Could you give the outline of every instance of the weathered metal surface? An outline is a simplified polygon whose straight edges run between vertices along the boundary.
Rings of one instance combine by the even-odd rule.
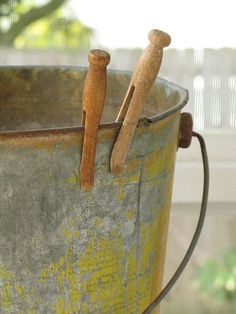
[[[82,128],[52,131],[20,132],[0,132],[0,295],[0,313],[55,313],[59,314],[80,313],[141,313],[160,290],[162,281],[175,157],[178,141],[180,110],[154,123],[140,122],[129,153],[125,173],[114,177],[109,170],[110,153],[119,129],[119,124],[104,127],[99,130],[96,162],[94,190],[85,192],[80,189],[79,172],[82,138]],[[24,118],[24,109],[18,111],[22,115],[18,122],[8,121],[7,130],[18,130]],[[180,92],[172,103],[172,107],[180,104],[184,101]],[[118,83],[126,79],[122,73],[112,79]],[[4,104],[8,101],[1,96],[0,106],[5,111]],[[54,127],[57,127],[56,118],[52,116]],[[64,126],[71,122],[69,118],[64,121]],[[50,114],[45,119],[50,126]],[[178,89],[173,87],[174,93],[178,93]],[[168,94],[172,94],[169,86]],[[116,91],[112,90],[110,95]]]

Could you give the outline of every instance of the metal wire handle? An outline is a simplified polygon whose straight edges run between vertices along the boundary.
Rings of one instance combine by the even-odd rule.
[[[183,271],[187,265],[192,255],[197,243],[201,233],[205,218],[206,214],[208,197],[209,185],[209,168],[207,152],[205,142],[203,138],[200,134],[196,132],[192,132],[192,136],[196,137],[199,141],[201,149],[203,165],[204,178],[202,198],[201,207],[198,223],[196,229],[189,247],[182,261],[174,274],[167,284],[158,296],[154,300],[141,314],[148,314],[152,312],[160,303],[163,299],[169,292],[175,284],[181,275]]]

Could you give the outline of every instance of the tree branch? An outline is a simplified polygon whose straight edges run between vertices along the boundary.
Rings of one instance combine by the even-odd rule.
[[[28,12],[21,16],[17,22],[15,22],[7,32],[1,34],[0,43],[8,46],[12,44],[15,39],[28,25],[37,20],[43,17],[48,15],[53,12],[61,6],[66,0],[51,0],[50,2],[40,7],[34,7],[28,11]]]

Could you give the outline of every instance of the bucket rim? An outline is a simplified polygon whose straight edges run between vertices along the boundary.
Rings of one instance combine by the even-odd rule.
[[[189,98],[189,93],[187,89],[177,84],[158,76],[154,84],[156,85],[161,84],[166,86],[173,90],[179,91],[181,98],[176,105],[162,112],[149,117],[144,116],[139,119],[138,126],[143,124],[148,125],[152,124],[164,119],[169,116],[176,112],[181,110],[188,102]],[[63,134],[73,132],[84,132],[84,126],[80,125],[79,126],[75,126],[57,127],[37,129],[21,130],[0,130],[0,136],[13,137],[18,135],[22,136],[30,136],[46,134]],[[46,69],[50,70],[57,69],[62,71],[67,70],[72,70],[76,71],[80,70],[87,71],[87,67],[82,66],[52,65],[15,65],[0,65],[0,72],[7,69],[17,70],[20,69]],[[99,124],[99,129],[116,128],[120,128],[122,124],[122,121],[117,122],[113,121],[114,122],[107,122]],[[122,74],[132,77],[132,72],[123,70],[108,69],[107,71],[109,75],[109,73]]]

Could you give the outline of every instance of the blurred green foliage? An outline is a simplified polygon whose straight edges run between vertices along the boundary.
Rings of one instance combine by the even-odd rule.
[[[236,304],[236,248],[233,248],[225,253],[222,257],[216,260],[212,259],[208,260],[199,267],[195,275],[194,280],[197,285],[202,293],[210,297],[212,300],[217,302],[226,301],[230,303],[235,302]]]
[[[89,47],[91,35],[92,31],[84,26],[77,20],[70,20],[59,16],[57,17],[55,16],[50,19],[42,19],[32,24],[17,37],[14,43],[16,48],[72,48]]]
[[[90,43],[90,39],[92,35],[92,30],[81,23],[78,19],[68,17],[64,8],[65,0],[49,0],[42,4],[41,0],[39,5],[37,0],[0,0],[0,45],[5,46],[13,46],[17,48],[79,48],[81,47],[88,48]]]

